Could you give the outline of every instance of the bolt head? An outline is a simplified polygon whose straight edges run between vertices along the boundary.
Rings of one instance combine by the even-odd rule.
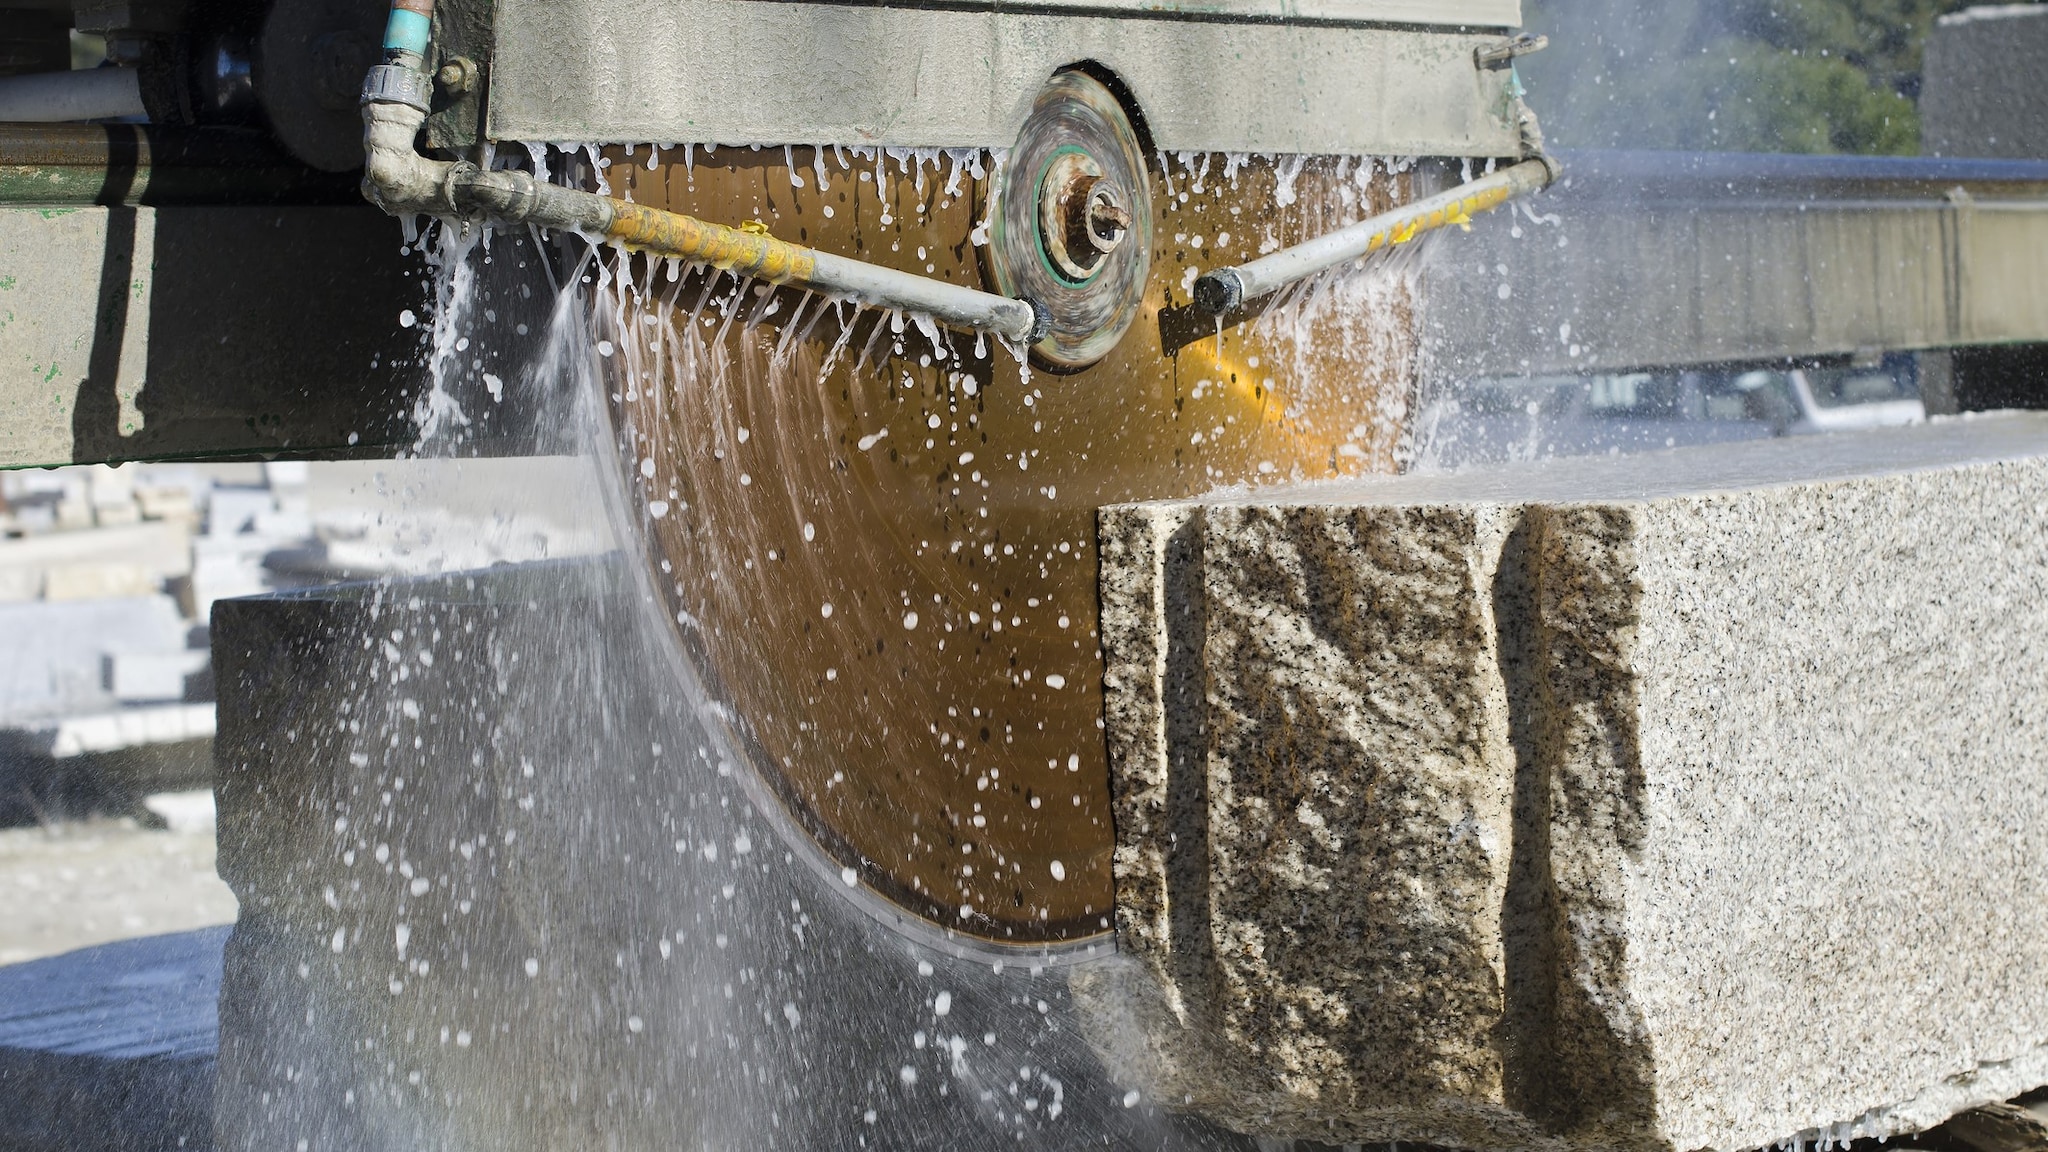
[[[1119,189],[1107,179],[1098,161],[1082,152],[1065,152],[1056,157],[1046,170],[1040,186],[1040,225],[1045,254],[1062,276],[1076,283],[1085,283],[1101,272],[1106,257],[1120,246],[1131,228],[1132,216]]]
[[[436,79],[441,88],[452,94],[466,93],[476,85],[477,67],[470,58],[457,56],[443,63],[436,73]]]

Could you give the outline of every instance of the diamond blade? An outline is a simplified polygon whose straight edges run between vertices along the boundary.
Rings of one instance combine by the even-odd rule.
[[[858,882],[933,926],[995,942],[1043,946],[1096,938],[1111,930],[1114,848],[1097,626],[1095,510],[1108,503],[1183,496],[1215,488],[1392,470],[1403,429],[1416,357],[1406,278],[1390,271],[1327,280],[1243,326],[1220,329],[1187,309],[1197,272],[1386,208],[1406,180],[1350,158],[1155,157],[1143,174],[1153,206],[1148,272],[1135,320],[1100,360],[1067,375],[1027,368],[1009,349],[898,316],[639,258],[618,261],[597,312],[622,459],[639,505],[644,551],[685,653],[726,709],[747,759],[809,835]],[[656,157],[611,152],[613,192],[717,221],[758,221],[782,239],[986,289],[989,200],[1011,173],[986,154],[881,153],[871,149],[698,148]]]

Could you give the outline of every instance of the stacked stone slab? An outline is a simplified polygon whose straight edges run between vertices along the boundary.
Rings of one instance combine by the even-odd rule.
[[[1136,1087],[1249,1132],[1344,1141],[1413,1141],[1467,1148],[1747,1149],[1786,1140],[1892,1135],[2048,1082],[2048,810],[2040,799],[2048,751],[2048,418],[2000,415],[1910,429],[1107,508],[1100,523],[1123,963],[1074,976],[1096,1046]]]

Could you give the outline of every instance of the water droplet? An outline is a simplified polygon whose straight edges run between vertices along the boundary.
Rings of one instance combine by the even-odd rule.
[[[1066,870],[1062,861],[1056,859],[1050,862],[1050,870],[1051,874],[1056,881],[1063,881],[1066,877]]]

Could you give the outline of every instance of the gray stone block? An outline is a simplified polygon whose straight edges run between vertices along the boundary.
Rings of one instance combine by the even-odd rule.
[[[1135,1085],[1247,1131],[1349,1141],[1424,1141],[1467,1148],[1751,1148],[1790,1138],[1889,1136],[2048,1082],[2048,939],[2031,911],[2048,898],[2048,816],[2037,798],[2048,757],[2048,417],[2000,415],[1910,429],[1273,491],[1107,509],[1101,519],[1109,732],[1117,809],[1121,964],[1072,977],[1095,1043]]]
[[[210,1152],[218,1038],[216,1011],[226,928],[206,929],[120,941],[0,968],[0,1146],[12,1152],[131,1152],[142,1148]]]

